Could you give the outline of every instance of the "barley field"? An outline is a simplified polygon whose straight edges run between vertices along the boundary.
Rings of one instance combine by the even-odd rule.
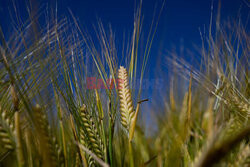
[[[118,167],[221,167],[250,167],[250,101],[249,59],[250,51],[250,41],[249,30],[238,20],[227,22],[221,22],[219,12],[217,20],[213,20],[207,28],[209,33],[203,35],[199,51],[200,65],[195,67],[191,62],[180,57],[174,52],[163,54],[167,70],[172,68],[172,73],[167,80],[164,90],[149,97],[145,96],[147,89],[142,89],[142,84],[146,71],[150,71],[147,66],[161,11],[164,7],[163,3],[155,17],[146,38],[142,42],[140,36],[143,31],[143,14],[140,2],[134,13],[133,29],[128,43],[116,43],[115,35],[111,28],[107,30],[101,21],[96,24],[96,38],[98,42],[94,41],[92,36],[80,25],[77,17],[69,10],[70,16],[58,17],[55,10],[50,15],[45,12],[31,14],[27,20],[8,36],[0,29],[0,166],[7,167],[48,167],[52,166],[69,167],[89,166]],[[119,55],[117,45],[124,46],[123,55]],[[141,115],[147,111],[152,115],[146,118]],[[143,51],[139,51],[141,44],[145,44]],[[43,25],[38,21],[44,18]],[[155,104],[147,107],[148,102]],[[135,86],[139,79],[139,86]]]

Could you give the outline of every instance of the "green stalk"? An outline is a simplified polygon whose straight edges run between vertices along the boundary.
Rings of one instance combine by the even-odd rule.
[[[62,139],[63,146],[63,150],[65,163],[65,167],[67,167],[67,154],[66,145],[65,136],[63,124],[61,119],[60,121],[60,127]]]
[[[33,163],[32,152],[32,146],[31,148],[32,145],[30,139],[30,129],[26,129],[28,130],[25,130],[25,140],[27,149],[28,159],[28,165],[29,167],[33,167]]]
[[[54,91],[56,99],[56,104],[58,109],[59,125],[60,125],[61,137],[63,146],[63,150],[64,158],[65,167],[67,167],[67,150],[65,138],[65,133],[63,123],[63,119],[62,121],[63,114],[62,109],[59,103],[59,101],[58,94],[57,96],[55,89]]]
[[[16,145],[16,149],[18,164],[19,167],[23,167],[25,166],[25,162],[23,154],[22,141],[21,131],[20,122],[19,104],[19,100],[13,84],[12,82],[10,92],[12,99],[12,101],[14,109],[15,115],[14,113],[15,129]]]
[[[128,141],[129,147],[129,159],[130,167],[134,167],[134,162],[133,153],[132,142],[130,141]]]
[[[112,138],[113,134],[112,136],[113,131],[112,128],[113,130],[112,124],[112,120],[109,120],[109,154],[110,166],[113,167],[113,152],[112,148],[113,150],[112,143]]]
[[[103,120],[101,120],[101,124],[102,134],[104,142],[103,141],[104,145],[104,154],[105,162],[108,162],[107,154],[106,143],[106,139],[104,127],[103,122]]]
[[[62,110],[60,106],[59,108],[59,113],[58,111],[60,121],[59,121],[61,133],[63,147],[64,159],[65,167],[67,167],[67,151],[65,137],[64,128],[62,118]]]
[[[74,124],[73,118],[71,114],[70,115],[70,122],[74,137],[75,141],[78,142],[79,142],[79,139],[78,139],[76,130]],[[77,144],[78,153],[79,152],[81,157],[81,161],[82,161],[84,167],[87,167],[88,165],[85,155],[85,154],[82,150],[82,148],[81,150]]]
[[[16,146],[17,155],[18,165],[19,167],[23,167],[25,166],[25,162],[23,154],[23,150],[21,140],[21,133],[20,120],[20,116],[18,111],[16,111],[15,114],[15,119],[16,135],[15,133],[16,137],[16,141],[17,139],[16,143],[17,141]]]

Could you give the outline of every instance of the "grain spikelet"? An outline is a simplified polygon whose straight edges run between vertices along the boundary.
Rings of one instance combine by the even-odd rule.
[[[8,150],[12,150],[14,149],[13,134],[13,123],[12,125],[9,118],[7,118],[6,113],[7,112],[3,111],[0,118],[0,139],[3,145],[3,149],[4,148]]]
[[[73,134],[75,141],[79,142],[80,140],[80,143],[84,145],[85,141],[84,143],[85,136],[84,138],[84,133],[83,128],[80,127],[80,137],[78,137],[75,126],[73,118],[73,117],[70,113],[70,123],[73,133]],[[78,152],[77,154],[81,156],[81,160],[83,161],[84,166],[89,166],[87,165],[87,161],[85,155],[85,154],[79,147],[78,145],[77,150],[78,148]]]
[[[128,75],[126,69],[122,66],[120,66],[120,68],[118,71],[118,80],[119,78],[118,85],[118,92],[120,99],[120,108],[121,118],[121,122],[124,127],[124,128],[129,129],[131,121],[133,117],[134,113],[133,108],[133,104],[131,96],[131,93],[129,87]]]
[[[250,107],[249,103],[244,100],[239,98],[238,96],[232,95],[231,94],[229,101],[230,99],[231,104],[230,102],[232,108],[236,109],[239,113],[238,115],[240,116],[243,121],[248,121],[246,120],[250,118]]]
[[[84,131],[83,131],[81,133],[82,139],[86,142],[88,139],[91,150],[100,158],[103,159],[103,146],[102,141],[99,134],[98,129],[97,129],[92,117],[88,111],[85,104],[80,109],[80,115],[82,120]],[[84,136],[86,134],[87,139],[85,139],[84,140]],[[85,131],[85,133],[83,136],[83,134]]]
[[[222,87],[227,89],[225,95],[226,93],[225,97],[224,97],[229,108],[237,114],[242,122],[247,122],[250,117],[250,105],[248,100],[234,87],[229,83],[225,81],[227,83],[223,84],[226,86],[222,86]]]
[[[80,135],[80,143],[88,148],[90,148],[90,146],[87,141],[87,137],[85,136],[86,134],[83,127],[80,127],[79,133]],[[82,156],[82,158],[85,164],[85,166],[88,164],[88,166],[91,166],[91,164],[94,164],[93,158],[89,156],[88,161],[87,163],[87,161],[85,157],[88,156],[83,152],[82,152],[80,148],[80,152]]]

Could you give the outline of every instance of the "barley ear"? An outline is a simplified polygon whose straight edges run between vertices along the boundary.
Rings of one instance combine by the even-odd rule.
[[[84,131],[87,137],[87,139],[90,145],[91,149],[99,158],[103,159],[103,143],[100,137],[99,131],[98,130],[96,126],[92,116],[88,111],[86,105],[83,105],[80,109],[80,114],[82,121]]]
[[[118,92],[120,99],[120,109],[121,119],[121,123],[125,129],[129,130],[130,128],[131,121],[135,113],[133,110],[133,104],[131,94],[129,87],[128,75],[126,69],[122,66],[120,66],[120,68],[118,71],[118,80],[119,78],[118,85]]]
[[[82,133],[84,133],[82,128],[80,128],[80,139],[78,138],[76,130],[75,125],[72,114],[70,114],[70,123],[73,133],[74,138],[76,142],[79,142],[79,139],[81,144],[85,143],[83,142],[85,141],[81,139],[83,138],[84,140],[84,135],[83,137],[81,136],[85,134]],[[79,146],[77,146],[78,152],[77,154],[81,156],[81,160],[80,158],[81,161],[82,159],[84,166],[88,166],[87,163],[87,162],[84,152],[80,150],[82,149],[79,148]]]
[[[12,122],[11,123],[10,118],[7,117],[6,112],[7,111],[2,111],[1,115],[0,116],[0,140],[3,146],[1,146],[5,149],[11,151],[9,150],[14,150],[15,146],[15,143],[13,138],[14,134],[13,135],[14,130],[13,127],[14,129]]]

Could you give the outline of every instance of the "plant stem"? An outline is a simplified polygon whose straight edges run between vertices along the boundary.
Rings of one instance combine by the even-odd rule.
[[[129,157],[130,167],[134,167],[134,162],[133,153],[132,142],[130,141],[128,141],[129,147]]]
[[[17,154],[18,166],[20,167],[24,167],[25,165],[25,161],[24,159],[22,146],[21,139],[21,135],[20,120],[20,116],[18,111],[16,111],[15,114],[15,122],[16,132],[16,136],[17,144],[16,142],[17,148],[16,147]]]

